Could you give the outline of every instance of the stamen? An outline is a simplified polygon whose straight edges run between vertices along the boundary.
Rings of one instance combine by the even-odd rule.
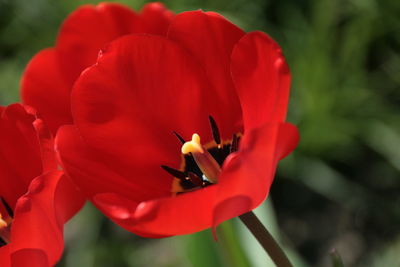
[[[181,150],[183,154],[187,154],[191,153],[199,168],[209,181],[213,183],[217,183],[219,174],[220,174],[221,170],[219,165],[210,153],[201,145],[200,140],[200,136],[196,133],[192,135],[192,140],[187,142],[183,145]]]
[[[199,176],[192,172],[189,172],[188,174],[191,181],[194,185],[199,186],[203,186],[204,184],[203,179],[199,177]]]
[[[210,114],[209,119],[210,125],[212,130],[212,134],[215,141],[218,146],[218,148],[220,148],[221,142],[220,133],[216,122],[212,116]]]
[[[193,133],[191,141],[186,141],[177,132],[173,131],[174,134],[182,144],[181,151],[184,156],[184,170],[179,170],[163,165],[160,166],[175,178],[172,184],[172,191],[174,195],[192,191],[209,186],[218,182],[218,178],[221,172],[221,167],[229,154],[238,150],[240,138],[238,134],[234,134],[231,142],[226,142],[222,143],[222,141],[219,129],[215,120],[212,116],[209,116],[209,122],[211,127],[213,140],[217,146],[205,147],[200,142],[200,137],[197,133]]]
[[[232,141],[230,151],[232,153],[237,151],[238,150],[238,146],[239,138],[237,135],[238,134],[234,134],[232,138]]]
[[[6,201],[3,197],[0,197],[0,199],[6,210],[9,216],[12,218],[14,217],[14,215],[13,211]]]
[[[185,192],[190,191],[196,188],[198,188],[204,185],[203,180],[197,175],[195,173],[189,172],[188,175],[181,171],[164,165],[161,165],[161,167],[175,178],[179,180],[179,183],[174,183],[172,191],[175,193],[181,193],[181,189]]]
[[[0,247],[5,246],[3,245],[7,245],[7,244],[0,236]]]
[[[183,145],[186,141],[182,138],[182,136],[177,133],[178,132],[173,131],[173,133],[179,140]]]
[[[183,172],[179,170],[169,167],[165,165],[161,165],[162,170],[163,169],[173,176],[181,180],[185,180],[187,177],[187,175]]]
[[[189,177],[184,178],[186,179],[181,180],[179,184],[180,184],[180,185],[183,189],[185,191],[191,190],[196,187],[197,187],[197,186],[193,184],[193,183]]]

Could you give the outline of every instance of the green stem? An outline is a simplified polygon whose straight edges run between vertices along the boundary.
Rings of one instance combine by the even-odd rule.
[[[268,231],[253,212],[251,211],[244,214],[239,217],[246,226],[261,245],[270,257],[277,267],[293,267],[289,260],[281,248]]]

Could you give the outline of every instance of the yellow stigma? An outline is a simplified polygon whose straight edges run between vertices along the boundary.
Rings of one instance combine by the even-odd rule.
[[[213,157],[201,144],[199,135],[195,133],[192,136],[192,140],[187,142],[182,145],[181,151],[183,154],[187,154],[191,153],[198,166],[206,178],[212,183],[217,183],[219,174],[220,174],[221,170],[219,165]]]
[[[200,136],[196,133],[195,132],[192,136],[192,140],[185,143],[183,145],[181,149],[182,154],[197,153],[204,153],[204,150],[200,142]]]

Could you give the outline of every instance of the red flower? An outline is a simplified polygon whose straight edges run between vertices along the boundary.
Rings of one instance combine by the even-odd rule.
[[[137,34],[123,37],[115,41],[102,51],[95,65],[83,72],[74,87],[72,95],[72,111],[75,125],[62,127],[55,141],[65,170],[101,211],[122,227],[139,235],[150,237],[160,237],[191,233],[215,226],[225,220],[238,216],[255,208],[267,197],[275,172],[277,161],[293,150],[298,141],[298,133],[295,127],[284,122],[289,94],[290,72],[279,47],[269,36],[261,32],[246,33],[216,13],[196,11],[180,13],[173,19],[166,37]],[[200,145],[195,135],[193,143],[187,144],[183,151],[191,154],[182,157],[180,139],[190,140],[193,133],[198,133],[204,146]]]
[[[95,63],[99,50],[107,43],[123,35],[133,33],[145,33],[165,35],[172,13],[164,8],[161,3],[151,3],[146,5],[139,14],[120,4],[103,3],[96,6],[87,5],[79,8],[66,19],[60,30],[55,47],[42,50],[31,60],[26,69],[22,82],[22,98],[24,103],[35,107],[44,118],[52,133],[55,134],[59,126],[72,123],[70,107],[70,92],[75,81],[83,70]]]
[[[7,107],[0,107],[0,191],[0,267],[37,266],[43,267],[54,265],[60,257],[63,249],[63,224],[76,213],[83,204],[84,200],[73,184],[64,176],[62,171],[57,170],[57,163],[54,151],[54,143],[49,132],[44,125],[41,119],[38,119],[31,108],[16,103]]]

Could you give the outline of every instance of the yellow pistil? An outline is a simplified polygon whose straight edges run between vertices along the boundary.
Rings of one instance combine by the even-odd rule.
[[[218,183],[218,177],[221,171],[220,166],[208,151],[201,144],[200,140],[200,136],[196,133],[192,135],[192,140],[187,142],[182,145],[181,151],[183,154],[187,154],[191,153],[198,166],[208,180],[212,183]]]
[[[183,154],[196,153],[204,153],[204,150],[201,144],[200,140],[200,136],[196,133],[195,132],[192,136],[192,140],[184,143],[181,149],[181,151]]]

